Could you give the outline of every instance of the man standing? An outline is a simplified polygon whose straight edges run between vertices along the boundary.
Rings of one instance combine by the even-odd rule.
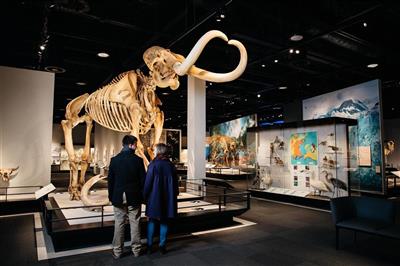
[[[123,251],[124,239],[125,219],[128,215],[130,225],[131,241],[131,249],[134,256],[137,257],[140,255],[141,246],[140,239],[140,230],[139,223],[141,215],[142,192],[145,176],[145,171],[143,161],[139,156],[135,155],[135,151],[137,143],[137,138],[131,135],[125,135],[122,141],[123,148],[120,153],[111,159],[108,176],[108,187],[109,199],[113,206],[115,223],[114,235],[112,244],[113,248],[112,255],[116,260],[121,257]]]

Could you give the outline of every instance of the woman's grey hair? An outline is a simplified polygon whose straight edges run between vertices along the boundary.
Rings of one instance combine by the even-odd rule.
[[[167,155],[168,149],[167,145],[163,143],[159,143],[155,145],[155,154],[156,156],[161,155]]]

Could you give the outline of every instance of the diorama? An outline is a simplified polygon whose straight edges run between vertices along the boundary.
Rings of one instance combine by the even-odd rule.
[[[247,136],[247,129],[256,126],[256,115],[250,115],[213,126],[210,130],[210,135],[206,141],[207,176],[220,177],[228,176],[232,178],[245,177],[253,172],[255,168],[255,154],[252,147],[255,145],[255,140]]]
[[[349,195],[349,172],[357,170],[358,158],[355,148],[351,147],[349,139],[349,129],[356,126],[358,121],[350,119],[328,118],[322,119],[289,123],[262,128],[249,129],[248,136],[256,135],[257,141],[256,151],[257,155],[257,174],[248,186],[253,190],[294,196],[328,200],[333,197]]]

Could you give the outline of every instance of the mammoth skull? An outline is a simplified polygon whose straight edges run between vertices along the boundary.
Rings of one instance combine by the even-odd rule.
[[[0,168],[0,177],[4,180],[2,181],[8,182],[10,178],[13,174],[13,173],[19,169],[19,166],[15,168]]]
[[[220,31],[212,30],[203,35],[198,41],[186,58],[181,55],[174,53],[167,49],[158,46],[154,46],[146,50],[142,57],[151,72],[151,75],[157,86],[163,88],[169,87],[174,90],[179,87],[179,83],[178,76],[189,75],[204,80],[214,82],[228,82],[237,79],[245,70],[247,63],[247,52],[243,44],[235,40],[228,40],[227,36]],[[237,47],[240,53],[240,60],[238,65],[233,71],[226,73],[216,73],[205,70],[195,66],[195,63],[208,42],[215,38],[220,38],[226,41],[230,45]]]

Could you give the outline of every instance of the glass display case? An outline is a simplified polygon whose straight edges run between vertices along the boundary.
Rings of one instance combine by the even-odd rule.
[[[351,173],[357,170],[359,162],[357,139],[357,121],[352,119],[334,118],[319,119],[275,125],[263,128],[248,129],[248,137],[256,139],[256,150],[257,174],[249,184],[249,189],[261,192],[320,199],[328,199],[335,197],[349,195],[349,186],[356,187],[360,183],[356,180],[351,180]]]

